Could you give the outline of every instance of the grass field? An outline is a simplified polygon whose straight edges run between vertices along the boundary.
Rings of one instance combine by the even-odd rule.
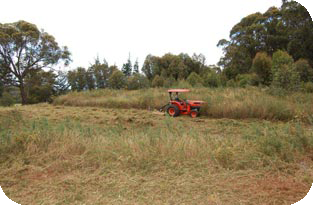
[[[214,89],[204,88],[193,88],[190,93],[181,93],[180,97],[192,100],[203,100],[208,103],[202,109],[202,114],[210,118],[220,118],[243,119],[254,118],[268,120],[279,120],[283,121],[298,120],[312,125],[313,115],[313,94],[309,93],[303,93],[299,92],[288,95],[276,96],[270,95],[266,89],[261,89],[255,87],[251,88],[218,88]],[[79,106],[83,106],[130,109],[130,108],[151,110],[159,108],[167,103],[169,96],[166,88],[152,89],[131,91],[125,90],[113,90],[107,89],[82,92],[75,92],[62,96],[57,97],[54,101],[54,105]]]
[[[114,108],[106,108],[101,103],[124,100],[123,96],[117,99],[108,99],[102,102],[96,94],[95,100],[85,98],[86,102],[99,103],[94,106],[67,106],[73,99],[67,98],[68,102],[64,101],[65,97],[78,96],[86,96],[79,94],[71,94],[56,100],[55,105],[42,104],[5,108],[0,108],[0,185],[7,196],[14,201],[23,204],[292,204],[303,198],[309,190],[313,181],[313,130],[309,122],[298,118],[284,121],[261,119],[231,119],[225,118],[217,119],[209,118],[208,114],[195,119],[185,116],[174,118],[159,115],[147,110],[120,107]],[[294,110],[306,103],[287,102],[284,97],[284,102]],[[84,103],[84,98],[80,98],[77,105]]]

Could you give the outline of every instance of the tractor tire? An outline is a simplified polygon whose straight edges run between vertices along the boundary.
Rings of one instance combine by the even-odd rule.
[[[190,114],[190,115],[192,118],[196,118],[199,114],[198,110],[192,110]]]
[[[179,116],[180,111],[179,110],[177,106],[175,105],[171,105],[167,106],[166,110],[169,115],[173,117]]]

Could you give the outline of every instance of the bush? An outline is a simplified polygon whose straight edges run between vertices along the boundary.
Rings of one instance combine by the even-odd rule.
[[[3,85],[2,81],[0,81],[0,98],[1,98],[4,91],[4,83]]]
[[[225,74],[224,73],[220,73],[222,74],[218,75],[219,77],[219,81],[221,86],[226,87],[227,86],[227,82],[228,80]]]
[[[116,72],[115,70],[111,76],[110,75],[109,81],[110,87],[114,89],[121,89],[125,88],[126,84],[126,80],[125,76],[120,70],[116,70]]]
[[[302,85],[302,89],[304,92],[311,93],[313,92],[313,83],[311,82],[306,82],[308,83],[303,83]]]
[[[219,75],[214,72],[210,72],[208,73],[203,77],[203,81],[205,85],[205,86],[210,87],[218,87],[220,83],[220,80]]]
[[[240,74],[236,76],[236,81],[238,82],[238,86],[243,87],[247,86],[248,85],[252,85],[250,86],[255,85],[256,87],[259,83],[259,79],[257,75],[255,74]]]
[[[139,89],[148,88],[150,84],[149,85],[149,81],[144,75],[140,74],[135,74],[131,76],[130,76],[127,81],[127,86],[129,90],[135,90]]]
[[[11,94],[7,92],[3,92],[2,97],[0,99],[0,106],[10,106],[14,104],[15,102],[14,98]]]
[[[173,86],[176,88],[189,88],[187,89],[192,88],[192,85],[188,82],[184,80],[179,80],[181,81],[178,81],[176,85]]]
[[[156,75],[153,80],[152,83],[152,87],[163,87],[164,83],[164,79],[158,75]]]
[[[197,83],[203,84],[203,80],[197,73],[193,72],[188,76],[187,81],[188,83],[193,86],[197,85]]]
[[[298,72],[294,69],[293,63],[293,59],[287,52],[281,51],[279,50],[273,54],[272,61],[272,68],[273,78],[272,85],[277,88],[282,88],[288,90],[295,91],[299,89],[300,87],[300,76]]]
[[[301,88],[300,87],[301,83],[300,82],[300,77],[298,73],[293,69],[292,65],[280,65],[275,72],[273,76],[273,86],[285,89],[291,91],[296,91]]]
[[[230,79],[232,80],[228,80],[226,83],[226,86],[229,87],[233,88],[236,87],[237,84],[236,83],[234,80],[235,79]]]
[[[277,52],[273,53],[272,60],[272,70],[273,74],[275,71],[273,70],[277,70],[280,66],[285,65],[292,65],[294,62],[293,58],[286,52],[284,51],[278,50]]]
[[[29,95],[27,98],[27,103],[29,104],[33,104],[43,102],[51,102],[52,100],[51,95],[52,97],[53,93],[52,86],[48,85],[44,85],[42,86],[33,86],[33,87],[29,89]]]
[[[272,76],[271,70],[272,64],[272,59],[264,52],[258,52],[253,60],[253,62],[251,70],[252,72],[256,73],[259,79],[259,83],[261,83],[265,85],[270,85]]]
[[[172,75],[170,78],[166,78],[164,81],[163,87],[168,88],[173,87],[171,86],[176,85],[176,81],[174,77]]]
[[[293,64],[294,70],[298,72],[300,76],[301,80],[301,81],[306,82],[313,81],[313,73],[312,68],[309,64],[307,60],[303,59],[300,59]]]

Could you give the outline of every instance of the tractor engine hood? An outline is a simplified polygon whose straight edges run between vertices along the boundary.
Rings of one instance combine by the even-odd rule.
[[[198,100],[186,100],[191,104],[205,104],[206,102]]]

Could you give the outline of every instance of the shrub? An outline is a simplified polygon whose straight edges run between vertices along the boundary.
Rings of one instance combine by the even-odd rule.
[[[280,65],[275,72],[273,76],[273,86],[281,88],[286,89],[290,91],[295,91],[299,89],[301,84],[299,74],[293,69],[292,65]]]
[[[306,82],[308,83],[303,83],[302,85],[302,89],[304,92],[311,93],[313,92],[313,83],[311,82]]]
[[[127,86],[129,90],[135,90],[144,88],[148,88],[150,84],[149,85],[149,81],[144,75],[137,73],[133,75],[128,78],[127,82]]]
[[[197,73],[193,72],[187,77],[187,81],[190,85],[194,86],[198,83],[203,84],[203,80],[202,79]]]
[[[220,83],[219,75],[214,72],[210,71],[212,72],[207,73],[203,78],[203,82],[205,83],[205,86],[210,87],[218,87]]]
[[[4,91],[4,83],[3,85],[2,81],[0,81],[0,96],[1,98]]]
[[[258,52],[253,60],[253,62],[251,70],[252,72],[256,73],[259,79],[259,83],[261,83],[265,85],[270,85],[272,76],[271,70],[272,64],[272,59],[264,52]]]
[[[248,85],[256,85],[256,87],[259,83],[259,79],[257,75],[255,74],[240,74],[236,76],[236,81],[237,79],[238,84],[240,87],[244,87]]]
[[[152,82],[152,86],[155,87],[163,87],[164,83],[164,79],[158,75],[156,75],[153,80]]]
[[[273,53],[272,60],[272,70],[273,74],[275,71],[273,70],[277,70],[281,65],[292,65],[294,61],[292,57],[286,52],[284,51],[278,50],[277,52]]]
[[[309,64],[307,60],[303,59],[300,59],[293,64],[294,70],[298,72],[300,76],[301,81],[305,82],[312,81],[313,81],[313,73],[312,68]]]
[[[13,96],[11,94],[7,92],[3,92],[2,97],[0,99],[0,106],[10,106],[14,104],[15,102]]]
[[[298,90],[300,86],[300,77],[299,73],[295,70],[294,71],[293,63],[293,59],[287,52],[281,51],[279,50],[273,54],[272,61],[272,67],[273,79],[272,83],[274,87],[283,88],[283,89],[292,90],[290,91]]]
[[[177,84],[173,86],[176,88],[192,88],[192,85],[188,82],[184,80],[177,81]]]
[[[112,75],[110,76],[109,81],[110,87],[114,89],[121,89],[125,88],[126,84],[126,78],[123,73],[119,70],[115,70],[117,71],[114,71]]]
[[[176,81],[174,77],[172,76],[170,77],[165,79],[164,82],[163,87],[168,88],[174,86],[172,85],[176,85]]]
[[[52,88],[50,85],[45,85],[41,86],[33,86],[33,87],[29,89],[29,95],[27,98],[27,103],[32,104],[38,103],[41,102],[50,102],[52,101],[52,97],[53,93]]]
[[[232,87],[232,88],[236,87],[237,84],[236,83],[234,79],[230,79],[232,80],[228,80],[226,84],[227,87]]]
[[[225,74],[224,73],[220,73],[222,74],[218,75],[219,77],[219,81],[222,87],[223,85],[223,87],[227,86],[227,82],[228,80]]]

